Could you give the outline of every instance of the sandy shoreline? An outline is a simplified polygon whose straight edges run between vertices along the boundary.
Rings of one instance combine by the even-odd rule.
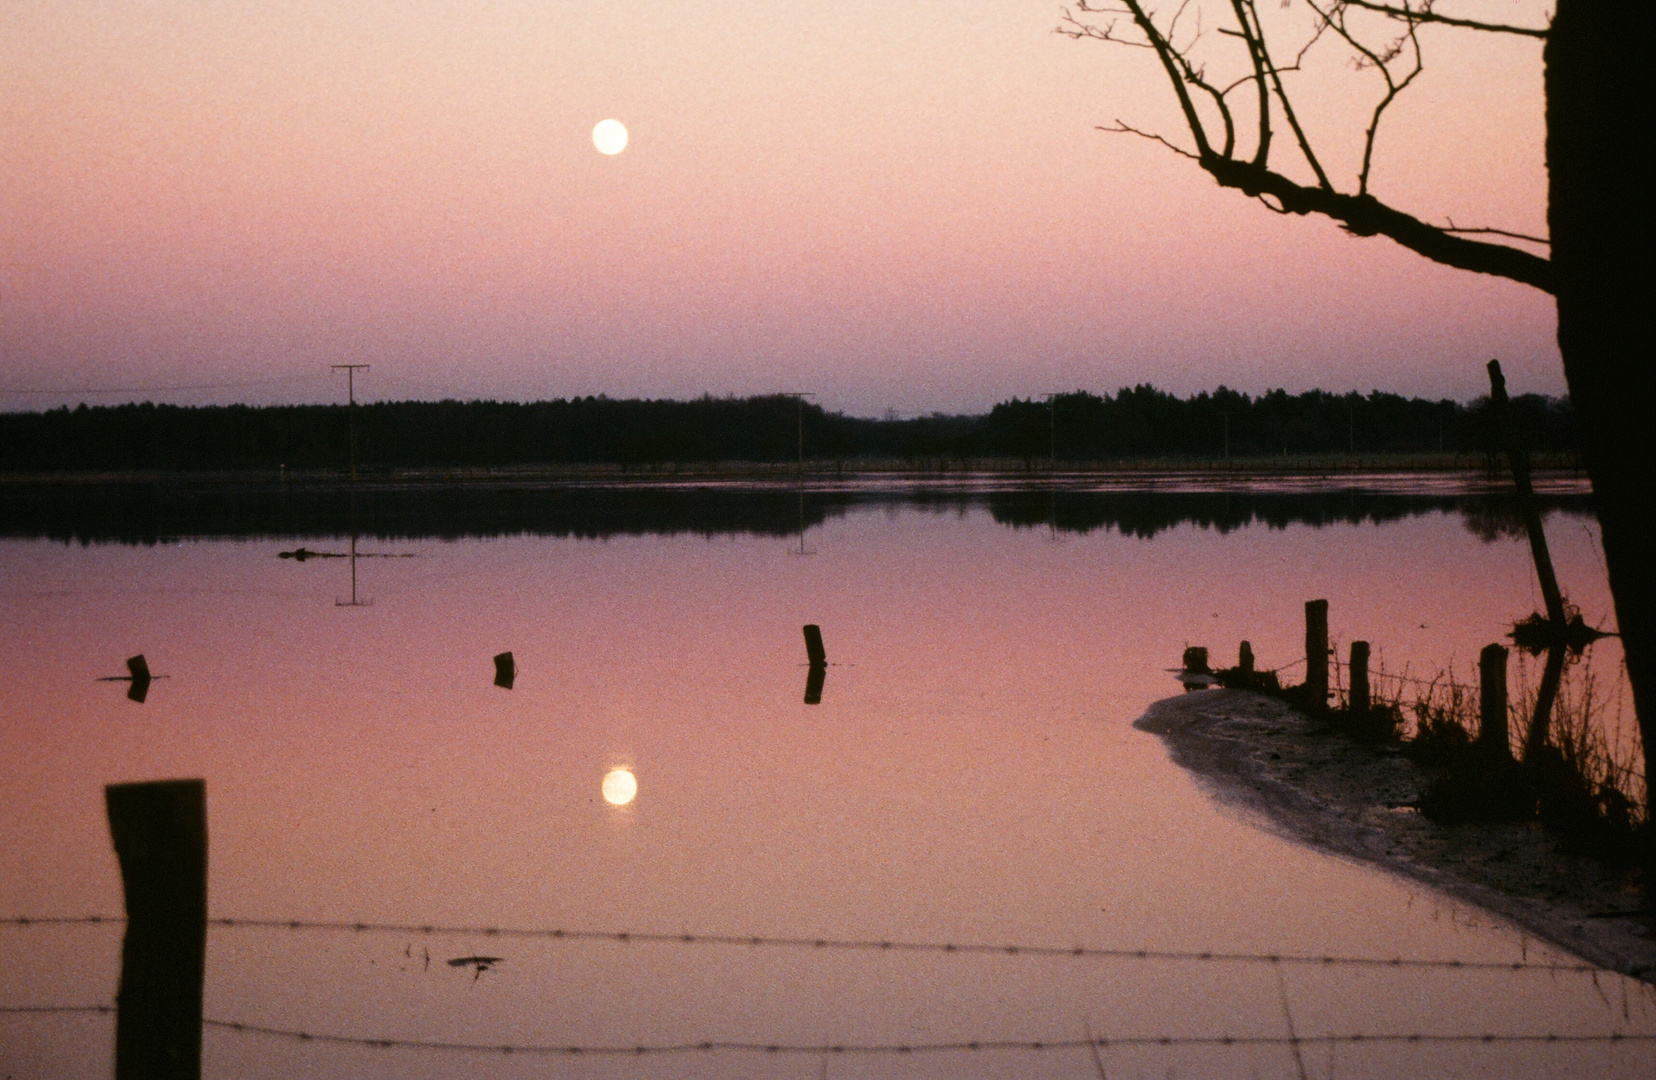
[[[1539,938],[1599,966],[1656,983],[1656,940],[1649,919],[1606,916],[1645,906],[1643,892],[1594,861],[1564,854],[1550,834],[1525,824],[1439,826],[1412,809],[1428,776],[1393,747],[1361,746],[1274,699],[1246,691],[1215,689],[1182,695],[1155,703],[1134,726],[1163,738],[1175,762],[1200,777],[1217,799],[1258,815],[1283,836],[1336,854],[1369,862],[1492,912]]]

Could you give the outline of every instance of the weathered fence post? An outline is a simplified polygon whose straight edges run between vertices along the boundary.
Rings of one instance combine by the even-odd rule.
[[[1491,644],[1484,647],[1480,654],[1480,729],[1476,743],[1488,753],[1504,758],[1510,756],[1507,707],[1507,671],[1508,649],[1498,644]]]
[[[826,665],[826,656],[820,627],[816,624],[806,624],[803,628],[803,633],[807,649],[808,660],[810,667],[820,667]]]
[[[127,918],[116,1019],[116,1080],[200,1080],[204,965],[206,936],[207,836],[204,780],[177,780],[106,786],[106,805],[112,839],[122,874]]]
[[[1353,641],[1351,645],[1349,670],[1350,678],[1349,713],[1354,716],[1364,715],[1369,711],[1370,705],[1369,666],[1369,643],[1365,641]]]
[[[1254,671],[1254,658],[1250,642],[1245,640],[1240,643],[1238,659],[1238,668],[1243,675],[1251,675]]]
[[[1306,631],[1305,635],[1306,667],[1305,692],[1308,706],[1314,710],[1320,710],[1326,706],[1328,690],[1328,602],[1325,598],[1305,602]]]

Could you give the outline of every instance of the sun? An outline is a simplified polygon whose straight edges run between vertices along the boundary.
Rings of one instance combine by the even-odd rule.
[[[599,152],[611,156],[618,154],[626,148],[628,141],[628,131],[620,121],[613,119],[606,119],[599,122],[592,131],[592,141]]]
[[[637,782],[633,773],[625,768],[612,770],[604,776],[601,786],[601,791],[606,802],[616,806],[626,805],[634,799],[637,791]]]

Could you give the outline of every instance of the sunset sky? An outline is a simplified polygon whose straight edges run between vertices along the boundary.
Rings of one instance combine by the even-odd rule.
[[[357,385],[362,398],[652,396],[811,391],[824,407],[865,415],[980,410],[1008,396],[1149,382],[1182,394],[1214,387],[1356,390],[1470,398],[1483,390],[1483,361],[1499,356],[1516,391],[1563,393],[1551,298],[1525,286],[1435,266],[1383,239],[1351,239],[1326,220],[1278,217],[1151,142],[1095,129],[1118,119],[1189,145],[1163,76],[1148,52],[1060,37],[1053,0],[833,4],[756,0],[641,5],[608,0],[100,3],[0,4],[0,410],[139,400],[278,403],[341,400],[344,385],[329,363],[372,363]],[[1426,220],[1545,233],[1540,42],[1433,27],[1422,33],[1428,70],[1396,105],[1377,147],[1374,192]],[[1310,128],[1345,186],[1355,171],[1362,125],[1379,83],[1336,47],[1318,48],[1300,82]],[[593,148],[592,126],[609,117],[628,126],[628,148],[610,157]],[[1540,6],[1464,0],[1463,9],[1539,25]],[[1304,0],[1270,12],[1289,31],[1312,25]]]

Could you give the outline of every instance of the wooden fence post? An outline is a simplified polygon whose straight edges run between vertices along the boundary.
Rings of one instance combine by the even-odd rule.
[[[1351,645],[1349,670],[1350,674],[1350,692],[1348,706],[1349,713],[1353,716],[1365,715],[1370,710],[1369,662],[1370,644],[1365,641],[1353,641]]]
[[[807,650],[809,665],[814,668],[827,665],[824,645],[820,627],[816,624],[807,624],[802,628]]]
[[[107,785],[106,804],[112,839],[122,874],[127,917],[116,1019],[116,1080],[200,1080],[206,919],[207,854],[205,785],[202,779]]]
[[[1253,675],[1255,662],[1250,642],[1244,640],[1240,643],[1238,659],[1238,667],[1243,675]]]
[[[1305,692],[1308,706],[1314,710],[1320,710],[1326,707],[1328,691],[1328,602],[1325,598],[1305,602],[1306,631],[1305,635],[1306,667]]]
[[[1476,743],[1490,754],[1504,758],[1510,756],[1507,707],[1507,671],[1508,649],[1498,644],[1491,644],[1484,647],[1480,654],[1480,728]]]

